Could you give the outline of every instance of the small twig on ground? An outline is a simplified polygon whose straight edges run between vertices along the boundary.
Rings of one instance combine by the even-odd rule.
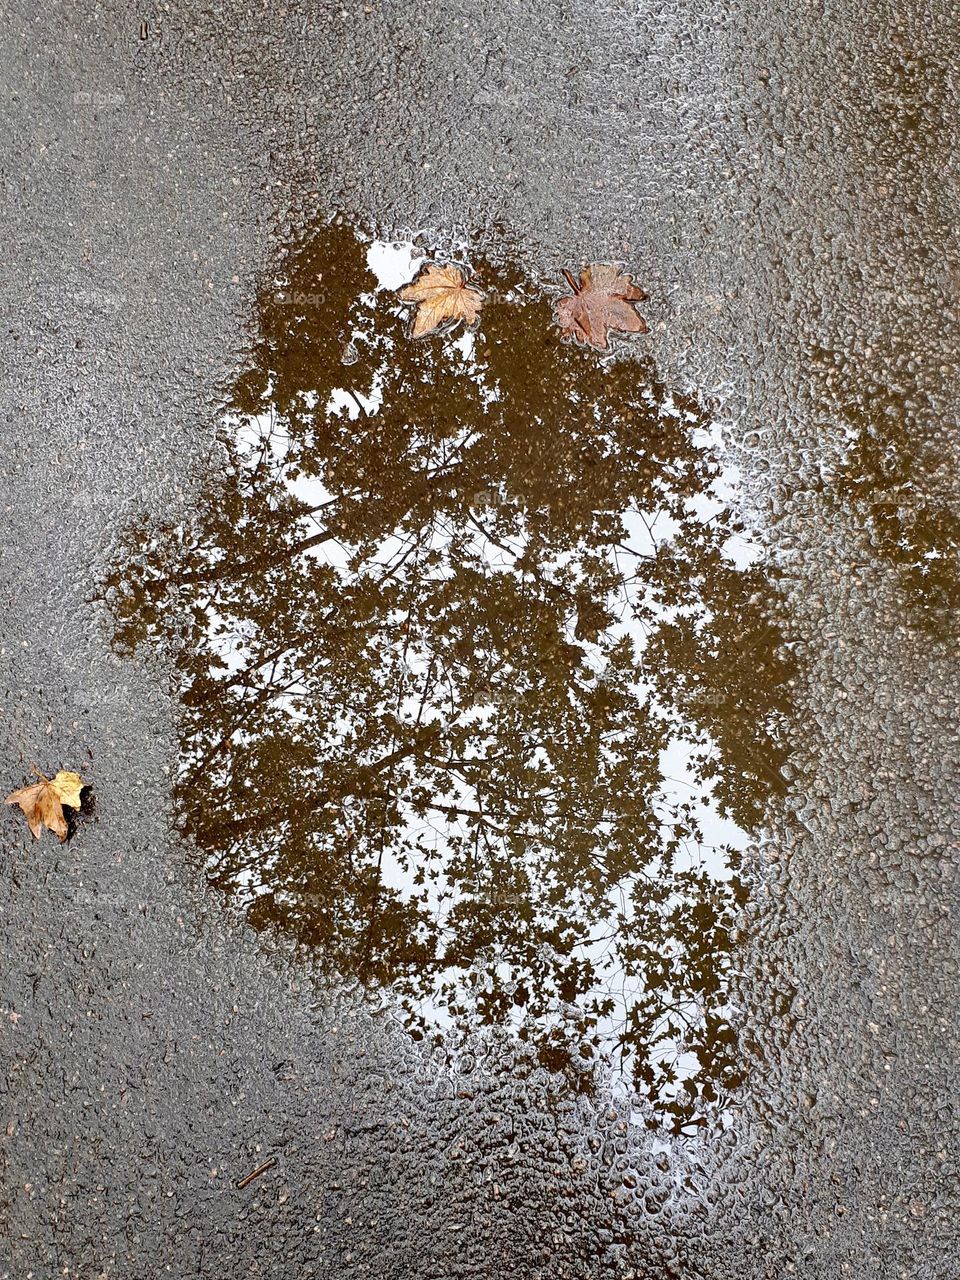
[[[235,1183],[237,1189],[243,1189],[265,1172],[274,1166],[277,1162],[275,1157],[271,1157],[261,1165]]]

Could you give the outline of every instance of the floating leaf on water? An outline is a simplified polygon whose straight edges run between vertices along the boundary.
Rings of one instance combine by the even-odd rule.
[[[400,301],[417,303],[411,334],[414,338],[426,335],[449,323],[451,327],[462,320],[468,329],[476,324],[483,301],[483,293],[467,284],[462,270],[450,265],[428,264],[418,278],[399,292]]]
[[[608,332],[647,333],[649,328],[636,309],[636,303],[646,300],[648,295],[634,283],[631,274],[621,272],[619,264],[594,264],[583,271],[578,282],[569,271],[564,270],[563,274],[574,295],[562,298],[556,303],[557,319],[566,336],[576,342],[589,345],[600,351],[608,351]]]

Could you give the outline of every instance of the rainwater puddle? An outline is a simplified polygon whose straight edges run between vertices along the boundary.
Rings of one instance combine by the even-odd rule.
[[[840,402],[846,439],[845,458],[832,484],[791,495],[793,511],[815,523],[849,519],[864,531],[872,562],[894,570],[902,598],[905,623],[956,654],[956,619],[960,601],[960,518],[949,496],[951,453],[944,440],[926,439],[915,423],[923,397],[904,362],[893,349],[876,352],[876,378],[853,377],[842,353],[821,348],[812,352],[812,368],[826,395]]]
[[[779,641],[771,569],[739,528],[729,499],[737,481],[716,459],[710,413],[662,385],[638,342],[609,357],[563,342],[544,286],[475,259],[468,264],[486,299],[477,330],[409,338],[410,311],[395,291],[417,273],[424,255],[413,246],[372,243],[337,225],[320,228],[261,294],[258,338],[223,416],[220,461],[189,524],[138,529],[114,582],[120,645],[161,644],[174,662],[182,704],[177,810],[209,880],[260,930],[278,930],[309,946],[332,978],[359,981],[391,1005],[417,1039],[493,1024],[507,1029],[578,1090],[592,1087],[597,1062],[609,1062],[674,1130],[707,1122],[739,1080],[737,1043],[725,989],[741,888],[739,859],[782,781],[791,660]]]

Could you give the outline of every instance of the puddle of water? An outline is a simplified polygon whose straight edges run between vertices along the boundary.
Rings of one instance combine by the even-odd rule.
[[[365,243],[347,226],[320,227],[260,298],[260,335],[224,418],[221,462],[189,527],[139,529],[114,580],[120,643],[160,642],[174,659],[182,702],[178,812],[211,880],[261,929],[278,929],[313,947],[329,972],[388,993],[415,1037],[479,1023],[507,1026],[576,1087],[590,1087],[595,1061],[612,1057],[674,1128],[705,1122],[738,1082],[737,1048],[725,992],[734,917],[742,897],[738,860],[773,791],[783,791],[781,732],[792,670],[776,625],[771,573],[738,527],[724,495],[730,484],[712,453],[710,416],[694,402],[671,395],[648,363],[581,350],[561,342],[549,300],[515,270],[472,264],[487,298],[478,330],[411,341],[394,291],[418,270],[416,247]]]
[[[951,499],[937,496],[937,477],[951,457],[937,440],[925,440],[917,429],[917,417],[925,399],[911,374],[912,353],[876,352],[877,380],[850,379],[840,354],[821,349],[812,352],[811,364],[842,412],[847,434],[847,454],[838,475],[822,485],[822,490],[793,496],[794,508],[811,520],[852,519],[866,531],[871,556],[895,569],[902,592],[907,620],[916,628],[956,652],[955,621],[960,604],[960,518]]]

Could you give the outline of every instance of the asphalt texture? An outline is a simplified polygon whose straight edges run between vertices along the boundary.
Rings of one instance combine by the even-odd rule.
[[[16,814],[6,812],[0,886],[0,1276],[5,1277],[558,1277],[955,1277],[958,1242],[957,645],[952,607],[937,604],[939,633],[917,622],[908,580],[882,551],[863,504],[834,497],[868,422],[905,488],[945,513],[957,504],[957,25],[951,4],[727,4],[383,3],[342,6],[8,6],[3,58],[2,712],[2,759],[11,790],[39,768],[83,767],[96,803],[70,844],[33,843]],[[793,786],[754,851],[737,992],[753,1066],[729,1134],[657,1154],[619,1099],[568,1104],[506,1044],[488,1044],[455,1080],[354,994],[321,995],[296,956],[268,954],[195,884],[172,830],[168,781],[176,763],[175,710],[162,653],[131,660],[114,653],[102,587],[107,565],[132,521],[182,518],[212,468],[217,399],[244,358],[256,286],[303,226],[339,211],[384,234],[475,235],[486,252],[518,256],[546,279],[566,263],[624,258],[650,291],[651,351],[666,379],[716,402],[749,511],[785,574],[786,601],[805,674],[797,690]],[[277,1163],[241,1190],[234,1184],[273,1155]]]

